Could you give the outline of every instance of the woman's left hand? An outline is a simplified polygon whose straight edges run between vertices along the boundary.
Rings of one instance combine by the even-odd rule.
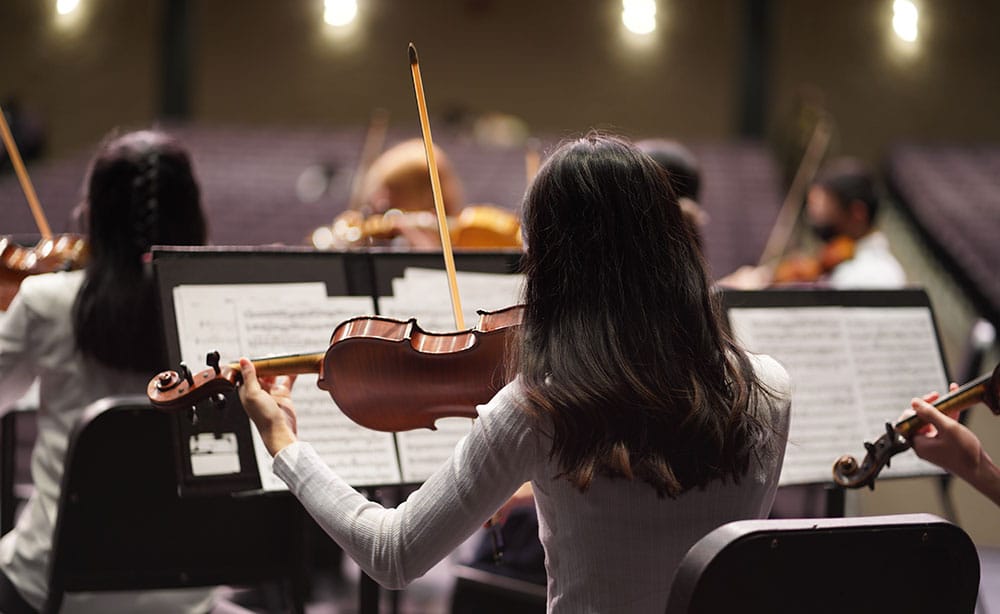
[[[291,397],[291,387],[295,380],[295,376],[282,376],[258,379],[253,363],[245,358],[240,358],[240,367],[244,383],[239,388],[240,400],[245,410],[258,429],[268,452],[273,456],[286,446],[297,441],[297,431],[296,416]]]

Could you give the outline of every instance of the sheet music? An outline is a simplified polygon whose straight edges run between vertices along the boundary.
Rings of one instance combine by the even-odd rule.
[[[770,308],[730,309],[729,316],[733,332],[741,345],[750,351],[767,354],[780,361],[789,373],[792,383],[792,412],[785,458],[779,483],[790,484],[829,481],[833,460],[845,453],[844,444],[849,441],[858,446],[864,436],[859,425],[863,423],[857,387],[854,380],[855,368],[848,346],[842,313],[839,307],[814,308]]]
[[[402,319],[416,317],[421,329],[433,332],[450,332],[455,330],[451,299],[446,272],[434,269],[406,268],[403,278],[392,279],[393,296],[379,298],[381,315]],[[473,328],[479,320],[477,310],[493,311],[519,303],[522,295],[523,276],[517,275],[478,273],[459,271],[456,275],[466,328]]]
[[[402,474],[404,482],[411,483],[423,482],[449,458],[459,440],[468,434],[472,426],[472,419],[454,417],[441,419],[436,422],[437,430],[421,429],[396,433]]]
[[[373,313],[374,306],[370,297],[327,297],[324,283],[298,284],[233,284],[176,286],[173,293],[182,358],[196,371],[202,366],[206,352],[218,349],[224,362],[234,361],[241,356],[263,356],[324,351],[334,327],[346,318]],[[353,423],[338,410],[329,395],[316,387],[316,375],[301,375],[293,388],[300,436],[311,443],[325,460],[349,483],[357,485],[397,483],[400,477],[392,435],[364,429]],[[287,487],[271,472],[272,461],[256,429],[252,428],[255,453],[263,489],[279,490]]]
[[[173,300],[182,361],[186,362],[193,372],[204,367],[206,353],[219,350],[223,363],[235,361],[246,352],[245,345],[240,337],[238,327],[238,305],[246,303],[268,304],[273,301],[283,300],[302,303],[326,299],[326,287],[321,281],[312,283],[179,285],[173,288]]]
[[[872,441],[883,433],[885,421],[894,422],[913,396],[942,386],[944,373],[929,310],[925,307],[891,307],[869,308],[840,307],[736,308],[728,310],[734,335],[747,350],[771,355],[785,366],[792,380],[792,410],[788,444],[780,484],[829,483],[834,460],[846,453],[863,456],[863,441]],[[924,474],[939,471],[911,454],[903,454],[893,458],[892,467],[882,475]]]
[[[857,380],[863,412],[866,417],[864,438],[869,441],[883,433],[885,423],[897,421],[902,411],[909,407],[911,398],[936,390],[944,394],[947,390],[947,379],[941,359],[930,311],[923,307],[897,307],[893,308],[852,308],[844,310],[845,323],[856,362],[864,367],[858,371]],[[894,456],[890,466],[882,472],[882,476],[924,475],[942,471],[934,465],[923,460],[910,452]]]
[[[348,483],[359,486],[399,483],[400,477],[393,435],[361,427],[345,416],[327,393],[316,386],[317,375],[300,375],[293,388],[299,437],[313,446],[322,459]],[[241,304],[238,312],[240,333],[246,344],[247,353],[256,357],[325,351],[330,335],[337,325],[348,318],[372,313],[374,305],[370,297],[324,297],[322,301],[289,304],[283,301],[264,304],[250,302]],[[259,437],[255,436],[255,446],[263,487],[270,489],[284,489],[285,485],[271,471],[272,460]]]

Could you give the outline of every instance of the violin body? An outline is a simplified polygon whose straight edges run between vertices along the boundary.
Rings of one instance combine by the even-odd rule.
[[[34,247],[24,247],[16,244],[6,237],[0,237],[0,311],[6,310],[16,294],[22,280],[30,275],[82,268],[86,264],[87,248],[85,238],[71,234],[63,234],[39,241]]]
[[[405,322],[386,318],[356,318],[343,323],[334,331],[317,384],[329,393],[344,413],[354,421],[372,429],[391,432],[421,428],[433,428],[436,419],[452,416],[476,418],[475,406],[487,401],[508,382],[505,371],[508,336],[520,323],[522,311],[521,307],[511,307],[501,311],[483,314],[478,328],[466,332],[440,334],[423,331],[413,319]]]
[[[353,318],[342,323],[334,330],[328,349],[322,353],[254,360],[259,375],[319,373],[317,385],[328,392],[344,414],[365,428],[389,432],[426,428],[434,429],[435,420],[444,417],[477,417],[476,405],[487,402],[508,380],[505,367],[512,334],[519,328],[524,307],[515,306],[494,312],[481,312],[479,325],[474,329],[450,333],[432,333],[421,330],[415,319],[405,321],[375,316]],[[165,371],[152,378],[146,393],[155,408],[167,411],[189,410],[205,399],[220,399],[239,382],[240,372],[237,365],[219,366],[216,354],[210,368],[193,375],[183,364],[180,371]]]
[[[384,242],[403,234],[403,227],[424,231],[430,234],[437,233],[437,219],[432,211],[403,211],[394,209],[382,214],[375,214],[365,217],[360,212],[352,210],[346,211],[337,217],[330,229],[330,246],[340,248],[361,246],[371,241]],[[471,205],[464,208],[460,214],[449,221],[449,234],[453,245],[458,248],[471,249],[521,247],[521,234],[520,223],[516,215],[504,209],[490,205]]]
[[[822,250],[815,256],[794,255],[783,260],[775,268],[773,280],[773,284],[794,283],[806,283],[818,281],[828,274],[840,264],[853,258],[855,251],[855,241],[847,236],[839,235],[823,246]]]

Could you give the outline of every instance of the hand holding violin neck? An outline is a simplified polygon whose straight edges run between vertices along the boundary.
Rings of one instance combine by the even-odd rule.
[[[894,424],[887,423],[885,434],[873,443],[865,442],[866,456],[860,464],[854,457],[847,455],[841,456],[835,463],[833,470],[833,479],[836,484],[848,488],[859,488],[865,486],[874,489],[874,482],[883,468],[889,466],[891,457],[910,448],[910,439],[927,423],[916,415],[912,415]],[[961,411],[982,402],[988,406],[994,414],[1000,415],[1000,365],[989,375],[985,375],[964,385],[934,402],[934,407],[943,412]]]

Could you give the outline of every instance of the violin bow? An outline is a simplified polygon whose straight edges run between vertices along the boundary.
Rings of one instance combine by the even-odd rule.
[[[815,176],[828,146],[832,133],[832,121],[826,111],[821,111],[808,143],[765,246],[758,262],[759,267],[779,258],[786,250],[802,208],[807,187]]]
[[[389,111],[379,108],[373,111],[362,148],[359,162],[352,179],[351,191],[347,208],[348,210],[357,211],[361,209],[361,198],[363,191],[364,178],[375,159],[384,147],[389,120]]]
[[[448,229],[439,174],[434,151],[433,143],[416,47],[410,42],[408,49],[411,71],[418,108],[425,151],[431,183],[440,236],[447,274],[456,330],[465,330],[465,325],[457,283],[456,271],[452,246]]]
[[[43,240],[50,240],[52,236],[51,230],[43,212],[32,184],[26,170],[3,111],[0,108],[0,133],[17,176]]]

